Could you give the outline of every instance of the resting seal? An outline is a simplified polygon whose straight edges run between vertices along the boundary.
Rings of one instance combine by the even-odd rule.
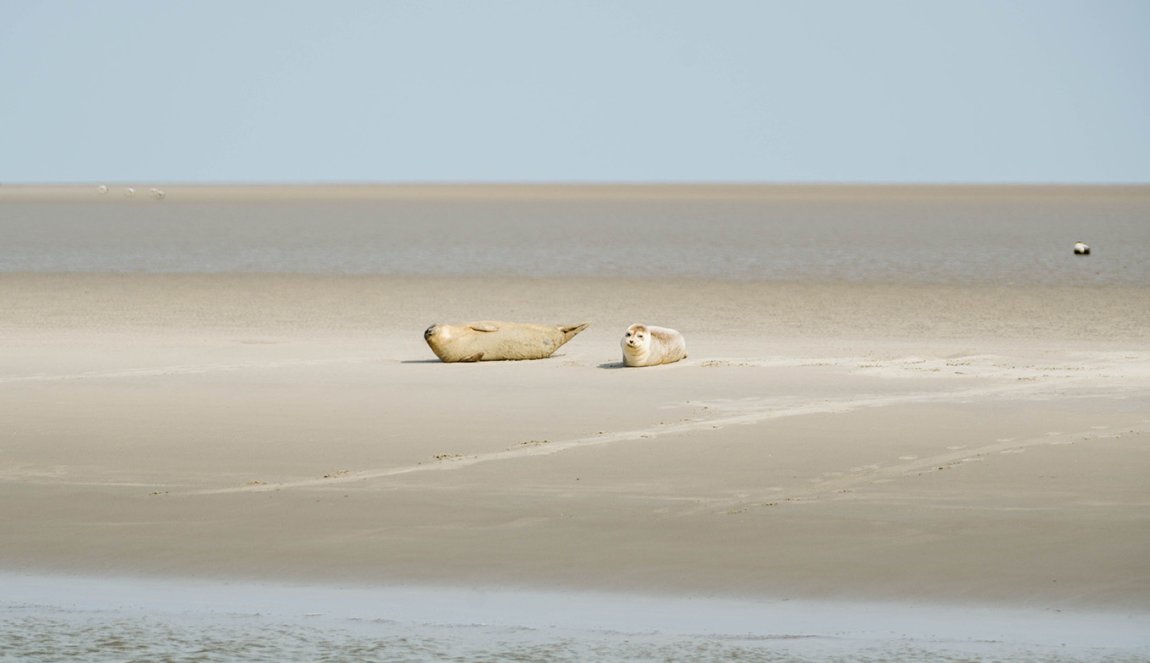
[[[571,326],[485,321],[459,325],[433,324],[424,332],[424,338],[434,353],[444,362],[468,362],[483,361],[540,359],[549,357],[560,347],[587,327],[589,323]]]
[[[632,324],[620,341],[623,352],[623,361],[626,366],[633,367],[651,366],[679,361],[687,356],[685,341],[682,335],[676,330],[662,327],[639,324]]]
[[[1080,241],[1075,243],[1074,248],[1074,253],[1077,255],[1090,255],[1090,247],[1083,242]]]

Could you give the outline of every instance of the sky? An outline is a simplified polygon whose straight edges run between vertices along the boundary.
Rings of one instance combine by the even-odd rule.
[[[171,183],[451,182],[1150,183],[1150,2],[1143,0],[885,0],[703,1],[656,0],[254,1],[0,0],[0,183],[162,182]]]

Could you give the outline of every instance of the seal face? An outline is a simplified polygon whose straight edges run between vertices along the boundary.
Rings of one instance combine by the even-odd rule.
[[[538,359],[547,358],[577,334],[587,328],[589,323],[574,325],[548,325],[524,323],[489,321],[481,321],[462,324],[433,324],[424,331],[424,338],[433,352],[444,362],[464,362]]]
[[[629,367],[651,366],[676,362],[687,357],[685,341],[682,335],[674,329],[642,324],[633,324],[627,330],[620,342],[623,353],[623,363]]]

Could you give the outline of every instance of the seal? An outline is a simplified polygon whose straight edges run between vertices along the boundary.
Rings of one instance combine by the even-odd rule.
[[[442,324],[432,324],[424,333],[424,338],[435,355],[444,362],[463,362],[540,359],[549,357],[559,348],[589,326],[589,322],[576,325],[551,325],[490,321],[480,321],[460,325]]]
[[[687,357],[686,345],[683,336],[676,330],[662,327],[640,324],[633,324],[627,330],[621,341],[624,364],[629,367],[651,366],[676,362]]]
[[[1085,242],[1077,241],[1074,246],[1074,255],[1090,255],[1090,248]]]

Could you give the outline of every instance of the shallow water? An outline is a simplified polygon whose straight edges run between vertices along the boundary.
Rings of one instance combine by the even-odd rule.
[[[1150,658],[1150,615],[1046,611],[967,606],[677,598],[586,593],[404,587],[357,588],[0,574],[0,660],[171,661],[391,660],[416,661],[560,661],[725,660],[740,661],[929,660],[1132,661]]]
[[[1150,284],[1150,195],[1030,196],[971,194],[916,196],[784,196],[738,199],[455,198],[274,201],[226,201],[136,200],[109,202],[0,202],[0,272],[268,272],[409,275],[601,276],[644,277],[653,275],[740,280],[1040,284]],[[1078,239],[1092,244],[1093,256],[1075,258],[1071,248]]]

